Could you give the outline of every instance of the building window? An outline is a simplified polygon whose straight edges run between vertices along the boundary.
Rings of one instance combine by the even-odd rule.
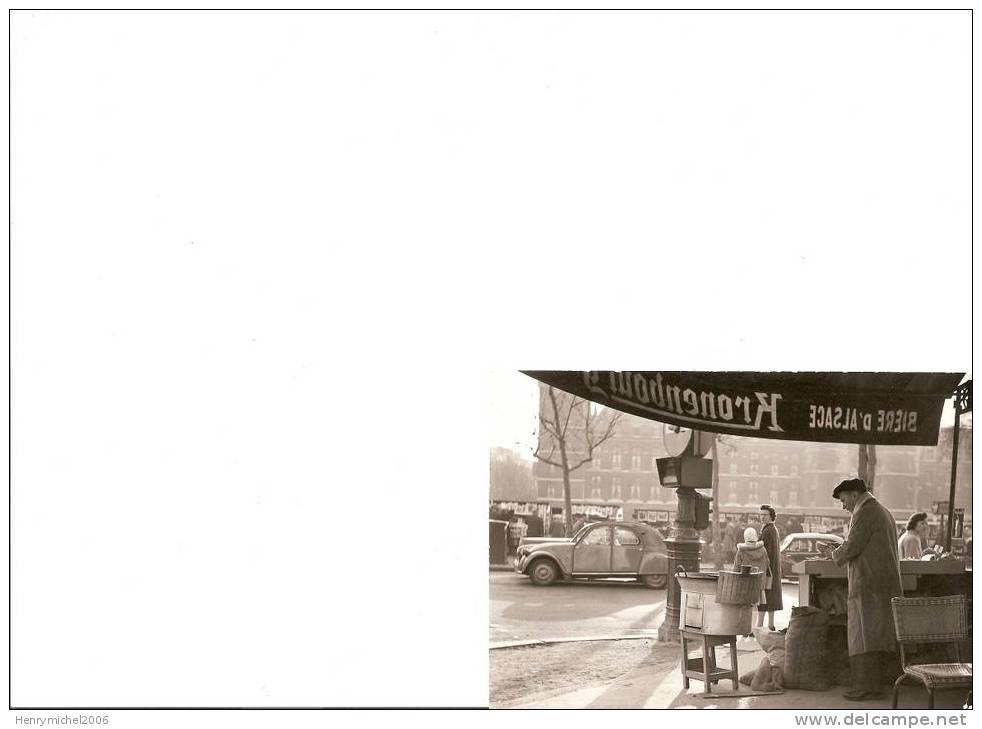
[[[621,478],[614,476],[613,481],[611,496],[612,499],[621,499]]]
[[[612,457],[612,470],[621,470],[621,453],[615,453]]]
[[[630,489],[630,499],[640,501],[642,497],[641,498],[640,486],[637,484],[633,484]]]
[[[774,475],[778,475],[779,471],[779,466],[775,464],[771,466],[771,474]]]
[[[632,470],[641,470],[641,456],[634,452],[631,457],[632,462],[631,466]]]
[[[594,469],[599,470],[603,470],[603,461],[602,456],[595,456],[593,460],[593,465]]]
[[[758,474],[759,472],[759,465],[755,463],[750,465],[750,473],[753,474]]]
[[[798,473],[798,468],[797,464],[792,464],[790,467],[790,471],[791,475],[797,475]]]
[[[798,493],[797,489],[792,489],[789,494],[789,499],[788,501],[789,505],[794,506],[798,505]]]
[[[601,480],[599,476],[592,476],[591,479],[590,499],[602,499],[601,484]]]
[[[756,460],[759,458],[759,454],[755,451],[750,452],[750,459],[752,460]]]
[[[738,473],[738,464],[734,462],[729,464],[729,473],[734,474]]]
[[[758,495],[758,481],[750,481],[748,485],[748,503],[752,505],[759,502]]]

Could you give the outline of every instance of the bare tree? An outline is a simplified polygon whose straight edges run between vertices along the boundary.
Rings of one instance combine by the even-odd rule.
[[[616,425],[623,414],[607,409],[600,412],[595,411],[593,403],[549,386],[547,390],[548,402],[540,403],[539,424],[539,437],[533,454],[536,459],[561,469],[563,478],[565,525],[565,536],[571,536],[572,526],[572,514],[570,474],[592,460],[595,450],[614,435]]]

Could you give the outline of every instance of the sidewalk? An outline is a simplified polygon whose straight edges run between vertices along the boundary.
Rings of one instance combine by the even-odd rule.
[[[630,709],[653,708],[721,708],[778,709],[804,711],[836,709],[853,711],[890,710],[891,692],[887,687],[880,699],[858,702],[846,701],[841,694],[849,687],[840,686],[821,692],[787,689],[781,695],[701,698],[705,688],[701,681],[690,679],[690,689],[683,689],[681,671],[681,649],[677,643],[657,643],[655,659],[626,670],[624,674],[604,684],[571,689],[558,694],[553,691],[498,705],[492,708],[519,709],[555,708],[564,709],[595,708],[619,708]],[[765,655],[755,641],[738,644],[738,669],[741,676],[754,671]],[[926,711],[927,695],[922,686],[904,685],[899,694],[898,710]],[[961,711],[967,693],[963,691],[940,691],[936,693],[935,708],[941,712]],[[790,610],[796,602],[786,591],[784,609],[777,614],[777,626],[786,626],[790,618]],[[732,692],[732,683],[727,680],[715,685],[714,692]],[[548,645],[559,641],[518,641],[514,645]],[[720,648],[718,654],[720,666],[729,666],[729,656]],[[510,565],[491,565],[491,571],[514,571]],[[609,638],[584,637],[563,640],[590,641],[615,639]],[[512,650],[505,644],[496,644],[491,647],[498,650]],[[632,640],[644,637],[626,635],[616,639]],[[751,693],[750,687],[740,684],[739,691]],[[712,569],[710,565],[703,565],[704,570]]]
[[[683,689],[680,661],[667,660],[659,667],[650,665],[641,666],[604,685],[571,690],[557,695],[514,702],[496,708],[517,709],[660,709],[671,708],[774,709],[804,711],[836,709],[853,711],[890,710],[891,700],[890,690],[885,690],[880,699],[860,702],[847,701],[841,695],[848,688],[837,686],[827,691],[808,691],[788,689],[781,695],[703,698],[698,695],[704,691],[704,683],[690,678],[690,689]],[[900,691],[898,710],[927,710],[927,694],[922,687],[906,685]],[[948,712],[961,711],[967,693],[963,691],[939,691],[936,695],[935,710]],[[738,647],[738,666],[741,674],[752,672],[760,663],[765,654],[752,642],[753,649]],[[672,654],[680,655],[679,645],[667,643],[663,644],[667,659]],[[732,683],[727,680],[715,685],[714,692],[732,692]],[[719,651],[720,665],[728,665],[729,658]],[[741,684],[739,690],[750,694],[750,687]]]

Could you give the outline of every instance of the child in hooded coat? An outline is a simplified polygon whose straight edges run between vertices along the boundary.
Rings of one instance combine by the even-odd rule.
[[[748,527],[744,532],[744,543],[738,544],[733,567],[734,571],[739,571],[741,566],[749,565],[764,575],[761,587],[761,602],[766,602],[766,597],[763,591],[770,588],[771,582],[770,561],[763,543],[759,541],[756,530],[752,527]]]

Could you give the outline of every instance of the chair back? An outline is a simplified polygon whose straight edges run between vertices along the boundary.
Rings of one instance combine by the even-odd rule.
[[[893,597],[892,602],[897,641],[901,643],[943,642],[950,643],[969,639],[967,616],[967,601],[964,595],[939,597],[915,597],[909,598]]]

